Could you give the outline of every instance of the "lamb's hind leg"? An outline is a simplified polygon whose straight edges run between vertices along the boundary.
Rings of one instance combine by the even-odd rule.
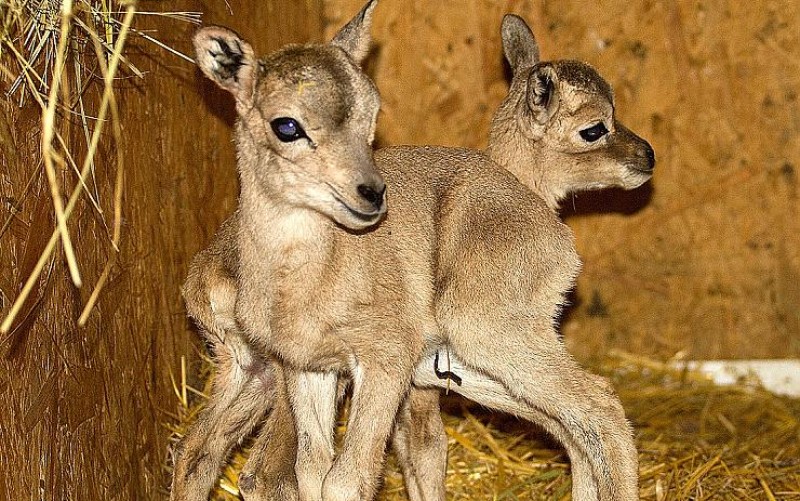
[[[572,499],[583,501],[596,501],[598,497],[598,490],[592,471],[592,466],[582,449],[574,442],[561,423],[510,394],[506,387],[486,375],[464,365],[455,354],[449,353],[448,370],[459,378],[458,383],[448,382],[437,375],[437,362],[435,354],[426,357],[417,366],[413,381],[415,386],[448,389],[488,408],[510,414],[527,420],[537,424],[554,436],[562,438],[562,444],[570,457],[572,472]]]
[[[393,438],[393,447],[404,476],[406,487],[410,501],[445,501],[445,480],[447,464],[447,439],[440,413],[440,391],[435,388],[412,388],[397,416]]]
[[[452,330],[448,336],[454,350],[465,363],[502,383],[515,398],[526,403],[539,413],[560,424],[559,429],[547,429],[567,446],[572,442],[578,447],[573,456],[582,453],[588,462],[597,487],[599,501],[622,501],[638,499],[638,461],[630,425],[625,418],[622,406],[612,387],[605,379],[587,372],[580,368],[557,338],[549,319],[537,323],[524,315],[493,316],[462,313],[460,320],[449,325]],[[578,474],[583,467],[578,463]]]
[[[171,501],[205,501],[214,485],[231,448],[251,431],[271,405],[274,380],[271,362],[254,357],[242,338],[230,332],[224,342],[216,345],[216,372],[209,400],[196,421],[176,448],[176,456],[170,497]]]
[[[295,501],[299,500],[295,466],[297,451],[297,439],[294,421],[288,396],[282,366],[276,362],[273,366],[276,381],[274,404],[271,411],[264,421],[252,446],[248,460],[239,476],[239,489],[245,501]]]

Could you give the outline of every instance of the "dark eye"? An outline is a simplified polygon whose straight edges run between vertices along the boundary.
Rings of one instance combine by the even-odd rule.
[[[280,117],[271,121],[270,125],[277,138],[283,142],[292,142],[302,138],[306,138],[308,137],[303,129],[295,119],[287,117]]]
[[[586,141],[591,143],[596,141],[608,133],[608,130],[602,122],[600,122],[588,128],[579,131],[580,136]]]

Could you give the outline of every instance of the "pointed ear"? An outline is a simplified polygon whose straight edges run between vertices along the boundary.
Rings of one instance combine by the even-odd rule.
[[[197,64],[204,74],[222,88],[232,93],[238,102],[248,103],[252,98],[255,86],[255,72],[256,62],[252,47],[234,32],[226,28],[210,26],[201,29],[194,34],[193,41],[196,53],[196,60]]]
[[[533,66],[538,63],[540,58],[538,45],[532,32],[528,25],[521,17],[511,14],[506,14],[503,19],[501,28],[501,32],[504,54],[515,76],[525,69]]]
[[[547,63],[537,65],[530,73],[527,83],[527,99],[528,105],[533,114],[535,120],[540,124],[544,124],[551,119],[558,109],[560,100],[558,88],[558,77],[554,67]]]
[[[377,4],[377,0],[370,0],[353,19],[352,19],[336,34],[331,43],[341,48],[346,52],[354,59],[356,63],[360,64],[367,55],[369,51],[371,41],[370,30],[374,8]]]

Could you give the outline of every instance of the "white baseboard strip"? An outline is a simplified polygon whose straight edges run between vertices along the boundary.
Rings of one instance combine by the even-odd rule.
[[[800,359],[771,359],[769,360],[718,360],[674,362],[674,367],[680,369],[685,368],[703,373],[711,378],[717,385],[731,385],[741,381],[759,381],[764,388],[776,394],[800,398]]]

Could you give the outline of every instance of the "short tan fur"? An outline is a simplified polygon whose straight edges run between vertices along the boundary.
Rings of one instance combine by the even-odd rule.
[[[218,353],[218,381],[207,409],[180,446],[173,485],[173,499],[205,499],[228,450],[274,406],[239,482],[246,498],[372,499],[382,459],[383,447],[398,408],[394,444],[403,465],[412,499],[442,499],[446,448],[435,391],[415,389],[405,401],[413,370],[415,385],[443,386],[432,370],[436,351],[449,350],[452,370],[463,377],[462,385],[452,388],[481,403],[537,421],[564,443],[574,464],[574,499],[636,499],[636,453],[618,399],[605,381],[578,368],[557,338],[553,322],[579,268],[571,233],[553,214],[558,201],[570,191],[611,186],[634,187],[649,179],[654,160],[651,147],[615,121],[609,87],[590,67],[572,62],[540,63],[533,35],[521,19],[508,15],[503,24],[504,49],[515,75],[508,98],[496,113],[488,154],[540,195],[536,196],[477,151],[440,148],[391,148],[377,152],[377,171],[367,151],[373,135],[377,93],[336,55],[324,62],[344,66],[345,86],[333,77],[305,89],[311,102],[296,105],[297,66],[269,67],[275,56],[256,64],[249,46],[230,32],[215,27],[201,31],[196,40],[201,69],[236,96],[240,120],[237,131],[242,187],[241,210],[224,225],[211,247],[197,256],[184,289],[188,309]],[[333,452],[331,434],[337,391],[335,372],[355,376],[355,392],[345,449],[330,471]],[[356,60],[364,55],[372,1],[334,41]],[[281,145],[268,128],[279,113],[302,116],[305,145]],[[356,106],[343,130],[336,110],[321,118],[303,115],[343,100]],[[289,458],[297,447],[286,398],[291,399],[299,429],[298,486],[293,479]],[[362,230],[384,211],[382,177],[388,181],[391,211],[375,230]],[[602,123],[607,132],[582,144],[574,135]],[[284,368],[267,357],[278,355],[286,364],[289,392],[284,396]],[[265,462],[266,452],[281,450],[284,460]],[[256,69],[264,74],[249,88],[247,75]],[[295,75],[277,78],[277,90],[269,86],[271,73]],[[293,104],[276,112],[269,108],[275,100]],[[238,49],[231,59],[218,40]]]

